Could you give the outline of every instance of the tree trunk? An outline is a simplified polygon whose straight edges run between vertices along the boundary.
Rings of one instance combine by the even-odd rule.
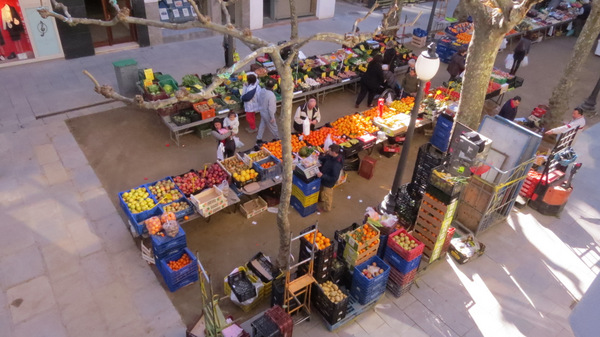
[[[571,58],[565,69],[562,77],[556,87],[555,87],[549,100],[549,110],[544,117],[545,121],[545,127],[548,129],[556,126],[560,124],[566,111],[571,108],[569,100],[572,94],[572,89],[573,85],[577,79],[579,73],[592,49],[600,31],[600,4],[594,3],[593,7],[582,31],[575,44]]]
[[[390,8],[388,12],[384,15],[383,20],[383,27],[395,27],[399,25],[403,5],[405,0],[395,0],[394,4]],[[383,34],[387,36],[396,36],[398,28],[395,29],[385,30],[384,29]],[[397,7],[397,9],[394,8]]]
[[[289,0],[290,7],[291,27],[291,40],[297,39],[298,35],[298,24],[297,15],[296,11],[295,0]]]
[[[484,104],[486,92],[497,53],[504,36],[504,32],[483,24],[475,25],[472,39],[469,45],[464,76],[464,80],[462,86],[457,117],[460,122],[475,130],[477,129],[480,122]]]
[[[466,1],[462,0],[459,0],[459,1],[453,13],[452,17],[456,18],[459,22],[463,22],[467,21],[467,18],[471,15],[469,6]]]
[[[292,68],[285,64],[279,53],[273,53],[271,56],[281,78],[280,83],[282,101],[279,125],[279,134],[281,138],[283,166],[281,192],[279,207],[277,217],[277,225],[279,232],[279,253],[277,259],[277,266],[283,270],[288,268],[288,258],[290,254],[290,240],[291,232],[289,218],[289,214],[290,200],[292,188],[292,166],[291,121],[292,105],[294,82],[293,84]]]

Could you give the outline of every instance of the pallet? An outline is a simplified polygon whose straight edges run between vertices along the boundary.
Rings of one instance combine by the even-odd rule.
[[[323,316],[319,314],[322,320],[329,331],[334,331],[338,329],[348,323],[349,323],[366,311],[374,307],[377,302],[385,293],[385,291],[382,295],[370,302],[364,305],[359,304],[357,299],[349,295],[348,307],[346,317],[336,323],[332,325],[328,322],[326,320]]]

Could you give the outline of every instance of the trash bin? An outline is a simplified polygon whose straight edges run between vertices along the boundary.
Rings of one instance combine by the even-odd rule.
[[[114,62],[113,63],[115,74],[117,79],[118,91],[121,95],[128,97],[132,97],[138,93],[136,86],[136,82],[138,81],[138,71],[137,62],[133,59],[126,59]]]

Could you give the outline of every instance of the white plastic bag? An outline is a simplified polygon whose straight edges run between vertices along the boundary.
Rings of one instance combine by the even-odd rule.
[[[508,42],[506,38],[504,38],[499,49],[502,50],[506,49]]]
[[[505,59],[504,64],[505,64],[505,68],[510,70],[513,67],[514,59],[512,52],[510,55],[509,53]]]
[[[525,56],[520,65],[520,66],[525,67],[528,65],[528,56]]]
[[[307,118],[303,120],[303,135],[308,136],[310,133],[310,120]]]
[[[220,161],[224,160],[224,156],[225,148],[223,143],[221,142],[220,142],[217,149],[217,160],[221,160]]]
[[[329,148],[332,143],[333,145],[333,142],[331,138],[331,136],[332,135],[328,134],[324,142],[324,147],[323,147],[326,152]]]
[[[364,215],[376,221],[379,221],[380,215],[376,210],[371,207],[367,207]]]
[[[233,139],[236,145],[236,148],[241,148],[245,145],[244,144],[239,138],[240,137],[234,136]]]

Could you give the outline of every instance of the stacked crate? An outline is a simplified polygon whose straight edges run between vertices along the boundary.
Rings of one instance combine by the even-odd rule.
[[[316,212],[317,208],[317,204],[319,196],[320,182],[319,178],[315,179],[310,182],[307,182],[300,177],[294,174],[293,179],[292,192],[292,196],[290,200],[290,205],[300,213],[300,215],[304,217]]]
[[[199,278],[197,260],[193,253],[186,248],[185,248],[175,254],[172,254],[162,259],[158,259],[156,263],[158,269],[164,279],[169,290],[173,292],[185,286],[198,281]],[[169,262],[179,260],[186,253],[190,258],[191,262],[182,268],[176,271],[172,270],[168,265]]]
[[[344,259],[349,266],[353,267],[360,264],[374,256],[376,256],[380,243],[379,234],[380,232],[377,228],[370,224],[365,224],[345,234],[344,238],[346,243],[343,254]],[[356,237],[362,236],[366,230],[377,233],[373,237],[365,242],[358,242],[353,238]]]
[[[433,169],[442,164],[446,155],[429,143],[422,145],[419,149],[411,182],[407,188],[408,194],[415,200],[419,201],[422,198],[426,188],[428,186]]]
[[[423,198],[419,211],[414,231],[414,236],[425,244],[424,253],[429,258],[429,262],[434,261],[440,257],[447,233],[457,208],[458,198],[449,196],[433,186],[429,186]]]
[[[383,261],[378,256],[373,256],[372,258],[354,268],[352,278],[351,295],[358,300],[361,305],[367,304],[376,300],[385,292],[390,272],[390,266]],[[374,262],[378,268],[382,268],[384,272],[370,279],[363,274],[363,270],[366,269],[373,264]]]
[[[278,327],[281,337],[292,337],[293,329],[293,321],[290,315],[280,306],[276,305],[269,309],[265,312],[265,316],[271,319]]]
[[[345,318],[348,310],[349,298],[347,292],[343,291],[346,296],[344,299],[336,303],[333,302],[324,292],[321,286],[317,284],[313,286],[314,305],[324,318],[329,324],[333,325]]]
[[[399,297],[410,290],[418,269],[424,248],[424,244],[420,242],[411,235],[407,233],[405,229],[400,229],[389,235],[384,257],[384,261],[391,266],[390,275],[387,285],[387,289],[396,297]],[[408,238],[416,243],[416,247],[409,250],[404,249],[393,239],[401,234],[405,234]]]
[[[330,271],[330,267],[333,260],[333,245],[330,245],[323,249],[318,249],[315,247],[314,251],[313,274],[313,278],[319,283],[325,282],[327,279]],[[299,262],[311,257],[312,242],[310,242],[304,237],[302,237],[300,243]],[[299,271],[303,274],[307,272],[308,268],[308,264],[299,265]]]

